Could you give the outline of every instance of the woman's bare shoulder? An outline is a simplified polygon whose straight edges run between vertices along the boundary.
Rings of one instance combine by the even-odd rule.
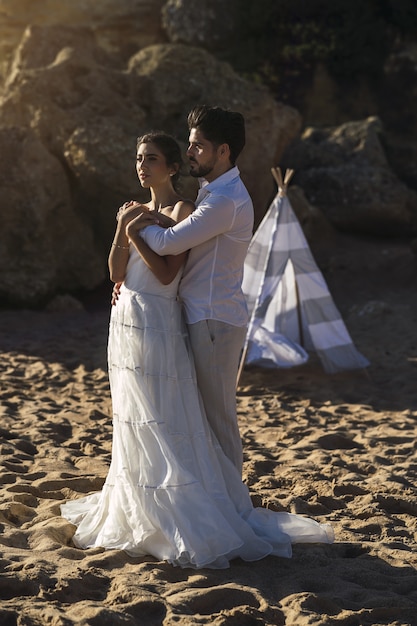
[[[177,222],[182,220],[189,216],[193,212],[195,208],[195,204],[190,200],[185,199],[177,202],[174,207],[171,216]]]

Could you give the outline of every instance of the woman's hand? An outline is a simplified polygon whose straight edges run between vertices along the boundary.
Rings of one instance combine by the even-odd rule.
[[[142,204],[135,201],[130,201],[123,204],[119,209],[116,216],[116,220],[125,226],[133,219],[144,213],[149,213],[150,211],[147,206]]]
[[[175,225],[177,222],[173,219],[165,214],[156,212],[152,212],[153,215],[155,215],[157,221],[156,222],[158,225],[164,228],[168,228]]]

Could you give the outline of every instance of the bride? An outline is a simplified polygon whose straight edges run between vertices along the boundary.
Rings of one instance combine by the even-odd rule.
[[[183,220],[192,212],[195,205],[182,199],[175,189],[181,163],[180,148],[174,139],[163,133],[150,133],[138,139],[136,166],[141,185],[151,191],[151,200],[146,206],[132,201],[119,208],[117,227],[109,258],[110,275],[113,282],[122,284],[118,298],[113,301],[108,344],[108,363],[113,412],[113,436],[111,465],[102,491],[62,504],[62,516],[75,525],[74,544],[81,548],[98,547],[124,550],[134,556],[149,555],[177,566],[199,568],[227,568],[231,559],[257,560],[269,555],[290,557],[292,542],[333,542],[332,527],[302,516],[253,507],[249,493],[233,463],[225,456],[208,425],[197,389],[193,363],[190,354],[177,291],[186,254],[161,257],[148,248],[137,230],[143,212],[152,212],[162,226]]]

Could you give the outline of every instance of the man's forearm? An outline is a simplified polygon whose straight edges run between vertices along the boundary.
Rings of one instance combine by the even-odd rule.
[[[166,229],[155,226],[150,226],[146,228],[143,234],[144,239],[151,249],[160,254],[166,255],[167,254],[177,255],[197,246],[223,233],[227,232],[233,222],[234,216],[234,207],[232,202],[224,201],[213,206],[201,207],[197,208],[195,212],[187,218],[174,226]]]
[[[176,255],[188,250],[188,246],[184,247],[181,241],[175,240],[167,237],[169,231],[171,231],[171,228],[167,229],[156,225],[154,226],[150,226],[144,229],[141,234],[142,237],[149,247],[155,252],[161,255],[172,254]]]

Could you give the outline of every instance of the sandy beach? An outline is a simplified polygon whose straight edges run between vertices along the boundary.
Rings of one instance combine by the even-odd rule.
[[[111,407],[106,367],[106,346],[109,309],[103,298],[81,311],[0,311],[0,434],[1,438],[0,495],[0,626],[116,626],[196,625],[237,626],[377,625],[406,626],[417,625],[417,465],[416,442],[417,404],[417,259],[407,244],[358,241],[355,246],[335,248],[327,259],[325,277],[358,349],[372,362],[368,370],[326,375],[315,357],[302,367],[286,370],[244,369],[238,392],[238,410],[245,455],[244,481],[263,505],[302,514],[333,525],[336,539],[333,545],[295,545],[292,560],[270,557],[255,563],[233,562],[229,570],[181,570],[151,557],[131,558],[121,551],[77,550],[70,541],[75,528],[59,516],[61,502],[101,489],[111,459]]]

